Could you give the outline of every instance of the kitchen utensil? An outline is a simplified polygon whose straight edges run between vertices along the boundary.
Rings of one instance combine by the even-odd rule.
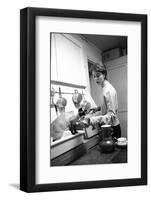
[[[117,142],[122,143],[128,142],[127,141],[126,137],[121,137],[117,139]]]
[[[54,88],[52,87],[50,95],[51,95],[51,100],[50,107],[53,108],[54,106],[56,113],[56,115],[58,115],[56,103],[55,105],[54,100],[54,96],[56,92]]]
[[[122,138],[118,138],[116,143],[117,147],[124,148],[128,147],[127,146],[128,141],[127,140],[125,137],[120,137]]]
[[[62,98],[61,89],[59,86],[59,99],[57,100],[56,105],[58,109],[60,112],[64,112],[65,110],[65,106],[67,105],[67,101],[63,96]]]
[[[113,132],[113,128],[112,130],[111,125],[102,125],[101,127],[101,131],[102,141],[100,143],[101,151],[104,153],[108,153],[114,151],[115,145],[115,143],[112,137]]]
[[[108,153],[114,151],[115,145],[115,144],[112,138],[107,138],[103,140],[100,142],[101,151],[104,153]]]
[[[55,93],[56,93],[54,88],[52,87],[50,95],[51,95],[51,107],[54,107],[55,103],[54,102],[54,97]]]
[[[111,125],[105,125],[107,124],[101,126],[101,131],[103,138],[103,139],[112,137],[113,132],[113,128],[112,130]]]
[[[72,100],[76,108],[79,108],[80,106],[80,104],[82,100],[82,95],[77,91],[79,90],[75,90],[73,96],[72,95]]]
[[[82,109],[82,110],[87,112],[88,114],[89,110],[90,112],[91,106],[90,102],[89,102],[85,99],[83,91],[82,92],[82,102],[81,100],[80,106]]]

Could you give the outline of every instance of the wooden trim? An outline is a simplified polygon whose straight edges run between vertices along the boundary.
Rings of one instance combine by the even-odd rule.
[[[71,41],[73,44],[82,49],[82,47],[81,43],[70,34],[62,33],[59,34],[63,36],[68,40]]]
[[[63,166],[68,164],[74,160],[78,159],[81,156],[85,153],[86,153],[85,145],[83,144],[79,145],[80,146],[73,148],[75,149],[72,149],[69,151],[51,160],[51,166]]]
[[[107,71],[109,71],[121,68],[126,67],[127,69],[127,63],[122,63],[124,64],[120,64],[112,66],[107,66]]]
[[[84,89],[87,87],[83,85],[78,85],[64,82],[59,81],[51,80],[51,84],[60,85],[69,87],[78,88]]]
[[[128,112],[129,111],[122,109],[124,110],[119,110],[118,113]]]
[[[113,59],[109,61],[104,62],[105,66],[106,64],[107,70],[110,70],[122,67],[124,67],[126,63],[126,66],[128,61],[127,55],[123,56],[122,56],[118,58]],[[118,63],[116,62],[119,61]]]
[[[57,147],[56,146],[61,144],[65,142],[73,139],[77,137],[81,137],[84,133],[84,131],[81,133],[79,133],[75,135],[70,135],[72,136],[65,138],[67,137],[63,138],[65,139],[59,140],[51,144],[51,148]]]
[[[84,141],[85,142],[76,147],[66,152],[51,160],[51,166],[62,166],[67,165],[73,161],[77,159],[86,153],[87,153],[87,151],[91,148],[95,146],[99,143],[100,139],[98,135],[96,135],[91,138]]]

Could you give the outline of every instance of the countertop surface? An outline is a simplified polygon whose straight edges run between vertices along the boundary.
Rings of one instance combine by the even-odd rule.
[[[88,152],[86,153],[78,159],[70,163],[69,165],[76,165],[93,164],[102,164],[119,163],[127,163],[127,148],[123,148],[115,147],[114,151],[113,151],[109,153],[102,153],[101,148],[99,145],[99,144],[94,147],[88,150]]]

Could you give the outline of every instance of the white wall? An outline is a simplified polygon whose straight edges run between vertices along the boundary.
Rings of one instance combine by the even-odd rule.
[[[1,2],[0,11],[0,25],[1,29],[0,34],[0,90],[1,94],[0,101],[0,133],[1,137],[0,142],[0,199],[11,200],[9,199],[24,200],[45,200],[54,199],[59,200],[76,199],[85,199],[100,198],[108,200],[110,199],[125,200],[134,198],[147,200],[150,199],[151,191],[151,174],[150,170],[151,166],[151,138],[150,133],[148,138],[149,148],[149,168],[149,186],[126,187],[120,188],[96,189],[90,190],[54,192],[30,194],[24,193],[18,190],[19,178],[19,9],[27,6],[48,7],[56,8],[90,10],[117,12],[138,13],[144,13],[149,14],[149,36],[151,35],[150,17],[151,17],[150,11],[151,9],[150,0],[138,1],[139,2],[129,0],[125,1],[118,0],[112,1],[101,1],[97,0],[89,1],[83,1],[57,0],[53,1],[47,0],[43,1],[37,0],[38,1],[30,0],[14,0],[16,1],[6,0]],[[151,42],[149,37],[148,45],[149,45],[149,55],[150,55]],[[151,114],[148,112],[149,122],[151,118]],[[151,101],[150,97],[150,86],[149,89],[149,102]],[[149,66],[151,65],[151,60],[149,56]],[[149,86],[151,83],[151,79],[149,75]],[[150,67],[147,72],[150,76]],[[149,124],[149,134],[150,132],[150,122]],[[150,110],[150,104],[148,109]]]

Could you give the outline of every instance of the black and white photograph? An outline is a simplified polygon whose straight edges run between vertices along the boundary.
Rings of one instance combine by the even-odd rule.
[[[128,37],[120,35],[100,35],[86,34],[50,33],[50,90],[50,167],[59,166],[86,165],[99,164],[124,163],[128,163],[128,144],[127,121],[127,89],[128,47],[127,45]]]

